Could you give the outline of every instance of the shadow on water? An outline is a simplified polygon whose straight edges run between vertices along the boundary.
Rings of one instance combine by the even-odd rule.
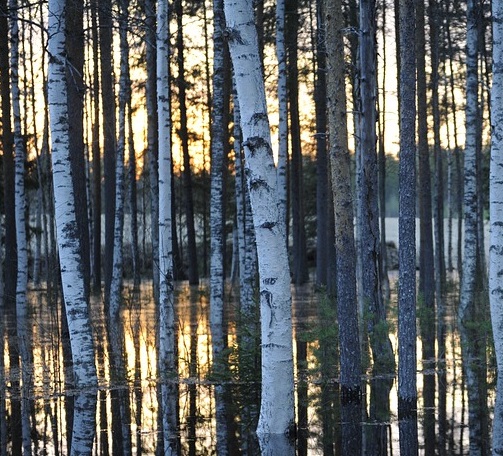
[[[398,418],[395,377],[375,378],[370,374],[364,378],[363,397],[346,399],[339,396],[337,335],[335,315],[320,310],[319,297],[309,286],[294,289],[294,338],[297,432],[291,436],[257,436],[255,432],[260,402],[260,360],[257,339],[254,334],[240,335],[238,310],[234,302],[229,302],[226,311],[228,318],[225,356],[227,367],[220,372],[214,372],[209,324],[209,297],[206,289],[181,286],[177,289],[177,329],[178,377],[163,380],[176,383],[177,434],[175,438],[181,455],[198,456],[221,454],[250,456],[261,455],[398,455],[401,445],[419,448],[419,454],[465,455],[469,450],[468,408],[459,336],[451,308],[447,313],[445,357],[433,368],[418,360],[418,408],[412,415]],[[115,397],[126,397],[129,448],[122,448],[121,454],[156,455],[163,444],[158,409],[159,378],[156,357],[156,311],[148,289],[142,289],[138,294],[126,290],[123,311],[125,378],[119,379],[110,370],[110,357],[104,334],[105,322],[100,299],[92,301],[92,316],[96,338],[96,364],[98,368],[99,386],[97,391],[75,391],[72,387],[63,351],[63,336],[59,306],[46,300],[44,290],[32,291],[29,295],[31,310],[25,327],[30,331],[32,368],[25,373],[10,351],[12,343],[4,343],[4,370],[1,374],[0,433],[2,454],[19,454],[24,444],[30,447],[33,455],[67,455],[69,443],[82,454],[103,455],[114,454],[113,416]],[[494,392],[490,382],[486,396],[489,411],[493,407]],[[495,412],[494,429],[502,429],[503,412]],[[225,431],[226,439],[217,451],[217,429]],[[30,412],[22,417],[19,409],[21,404]],[[501,450],[503,444],[495,438],[495,444]],[[503,409],[502,400],[498,396],[497,406]],[[396,337],[391,334],[392,343],[396,348]]]

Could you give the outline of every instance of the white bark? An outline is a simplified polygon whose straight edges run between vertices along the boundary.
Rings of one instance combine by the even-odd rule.
[[[12,104],[14,127],[15,177],[15,212],[17,259],[16,308],[17,340],[21,363],[21,417],[23,454],[31,455],[31,434],[29,390],[31,370],[30,340],[28,326],[27,290],[28,276],[28,258],[26,224],[25,170],[25,158],[26,154],[22,132],[19,82],[18,71],[19,57],[18,10],[17,0],[10,0],[9,5],[11,13],[10,32],[11,47],[10,60]]]
[[[120,60],[118,139],[117,143],[115,181],[115,205],[114,228],[113,264],[109,298],[109,323],[108,327],[110,340],[111,356],[111,377],[113,382],[122,383],[127,381],[127,373],[124,354],[124,331],[121,313],[121,309],[123,302],[123,265],[124,261],[123,248],[124,208],[125,193],[124,184],[125,175],[124,168],[124,162],[126,143],[126,112],[130,89],[129,72],[129,49],[127,40],[128,14],[128,0],[120,0],[119,5],[120,10],[119,21]],[[129,400],[127,390],[122,389],[117,391],[118,405],[120,416],[113,418],[120,419],[124,455],[131,454],[131,433],[129,424],[128,409]]]
[[[55,214],[63,293],[68,321],[72,353],[75,385],[76,389],[97,387],[97,380],[92,333],[89,316],[82,269],[75,211],[75,202],[70,167],[69,140],[66,79],[65,74],[65,43],[64,0],[49,0],[48,31],[49,35],[48,50],[50,57],[47,89],[48,93],[52,146],[52,156]]]
[[[224,179],[225,132],[227,128],[225,112],[225,97],[224,90],[226,69],[224,64],[225,50],[223,36],[225,25],[225,19],[223,9],[223,0],[213,0],[214,24],[213,40],[214,44],[213,73],[213,86],[211,136],[211,177],[210,200],[210,318],[213,364],[218,372],[225,368],[225,361],[222,356],[225,347],[224,332],[224,237],[223,201]],[[227,443],[227,435],[226,410],[224,397],[225,393],[224,385],[218,384],[214,388],[215,397],[217,453],[223,456],[228,454]]]
[[[259,52],[257,33],[254,23],[253,4],[251,0],[230,0],[224,2],[229,43],[241,113],[241,122],[246,169],[256,237],[259,262],[262,347],[262,385],[261,408],[257,434],[282,434],[290,432],[294,425],[294,397],[290,276],[286,245],[285,228],[278,205],[279,201],[276,170],[272,151],[263,77]]]
[[[503,0],[493,0],[492,6],[493,18],[493,77],[491,97],[491,118],[492,130],[490,176],[490,225],[489,276],[489,291],[492,326],[498,373],[497,394],[494,414],[493,431],[493,454],[503,454],[503,180],[501,171],[503,167]]]
[[[159,353],[158,358],[159,376],[161,380],[161,408],[163,428],[164,455],[176,455],[176,390],[172,377],[176,376],[175,349],[175,322],[174,299],[173,266],[172,235],[171,200],[171,152],[170,129],[171,122],[170,113],[169,56],[168,0],[158,1],[157,14],[157,98],[159,126],[158,131],[159,153],[158,171],[159,201],[159,327]]]

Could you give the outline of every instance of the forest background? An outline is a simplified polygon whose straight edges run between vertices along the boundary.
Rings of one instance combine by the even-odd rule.
[[[238,107],[227,44],[235,38],[225,27],[220,30],[225,39],[216,46],[216,3],[175,0],[170,4],[166,45],[169,51],[168,91],[159,96],[159,18],[155,2],[66,1],[66,30],[63,54],[67,92],[68,160],[56,162],[53,152],[58,140],[51,119],[55,84],[49,72],[56,54],[47,51],[52,38],[47,4],[1,0],[0,5],[0,70],[2,119],[2,286],[8,344],[14,343],[23,307],[19,302],[20,280],[57,291],[60,286],[56,234],[58,216],[55,164],[66,166],[75,199],[75,230],[85,294],[103,292],[104,308],[110,322],[122,306],[119,297],[125,276],[137,286],[143,280],[153,281],[153,290],[162,301],[162,257],[158,257],[161,219],[159,199],[170,193],[169,214],[174,279],[196,284],[212,275],[212,218],[221,218],[223,276],[236,281],[246,268],[239,246],[246,230],[247,208],[239,130]],[[408,209],[418,212],[419,239],[418,249],[420,309],[440,317],[435,336],[439,349],[427,356],[441,360],[443,337],[442,320],[449,276],[462,289],[459,318],[468,328],[487,319],[486,258],[484,224],[488,217],[492,46],[490,3],[486,2],[418,2],[409,19],[397,13],[407,2],[349,2],[340,4],[343,36],[342,71],[351,166],[349,197],[355,206],[356,268],[360,304],[365,301],[367,269],[379,276],[377,302],[390,295],[385,217],[400,217],[400,198],[407,194],[403,137],[402,110],[411,107],[401,102],[404,52],[415,56],[414,120],[418,125],[409,136],[418,140],[412,161],[414,197]],[[318,290],[336,291],[334,208],[329,160],[329,102],[327,78],[326,4],[320,1],[287,0],[285,4],[283,54],[279,54],[277,2],[253,1],[274,155],[278,163],[284,158],[286,233],[292,282],[298,286],[312,279]],[[171,150],[169,193],[160,192],[159,164],[165,151],[160,146],[162,103],[169,104],[169,128],[163,144]],[[362,10],[370,13],[371,59],[362,57],[365,48]],[[405,48],[400,20],[410,20],[415,40]],[[213,175],[215,137],[223,151],[220,177]],[[215,179],[222,179],[219,192],[222,208],[212,200]],[[223,130],[216,132],[215,105],[220,101]],[[18,365],[23,356],[23,347],[10,352],[10,362]],[[375,116],[372,128],[363,114],[368,101]],[[364,220],[379,220],[377,232],[367,233]],[[364,259],[370,242],[376,259],[370,268]],[[223,52],[218,74],[215,68],[215,54]],[[482,434],[474,427],[469,436],[480,442]],[[371,80],[370,96],[364,95]],[[478,370],[472,374],[482,383]]]

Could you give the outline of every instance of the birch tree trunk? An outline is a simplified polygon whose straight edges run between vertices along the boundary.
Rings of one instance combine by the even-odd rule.
[[[77,391],[88,389],[94,390],[97,386],[97,378],[94,355],[93,337],[90,322],[83,272],[81,266],[81,252],[79,242],[72,180],[69,165],[70,161],[67,95],[65,71],[65,21],[64,14],[65,0],[49,0],[48,36],[49,70],[47,86],[51,128],[53,177],[56,227],[61,268],[61,279],[70,336],[70,341],[73,359],[74,385]],[[80,429],[83,420],[92,425],[86,427],[93,436],[95,413],[89,413],[96,408],[95,395],[82,395],[75,405],[74,427]],[[82,450],[81,443],[85,443],[90,435],[79,432],[72,432],[72,454],[79,454]]]
[[[252,4],[251,0],[229,0],[224,2],[227,27],[226,32],[229,42],[241,112],[241,122],[245,155],[245,163],[257,243],[257,250],[259,262],[262,348],[262,389],[260,417],[257,431],[259,435],[272,434],[288,434],[294,430],[294,400],[292,330],[290,278],[284,226],[278,206],[279,202],[276,171],[272,151],[264,85]]]
[[[497,394],[494,415],[492,444],[493,454],[503,454],[503,246],[503,181],[501,177],[501,170],[503,166],[503,0],[493,0],[492,4],[493,24],[493,76],[491,98],[491,123],[492,129],[490,175],[490,228],[489,271],[489,293],[493,334],[498,374]]]
[[[223,203],[224,189],[224,160],[226,135],[225,96],[224,90],[225,82],[225,56],[226,48],[223,37],[225,26],[225,18],[223,8],[223,0],[213,0],[214,25],[213,40],[214,44],[213,57],[213,88],[211,134],[210,230],[210,318],[213,365],[218,373],[225,368],[226,361],[223,357],[223,351],[225,347],[224,314],[224,209]],[[224,394],[224,384],[216,384],[215,388],[217,453],[224,455],[228,454],[227,443],[227,433]]]
[[[218,373],[225,369],[226,362],[224,358],[225,341],[224,320],[224,202],[224,162],[227,121],[225,106],[225,72],[228,67],[225,60],[226,48],[223,35],[225,27],[224,5],[222,0],[213,0],[213,93],[211,123],[211,178],[210,201],[210,316],[212,353],[214,370]],[[215,389],[216,423],[217,429],[217,454],[228,455],[227,440],[227,432],[225,406],[225,388],[223,384],[216,384]]]
[[[28,257],[26,223],[25,166],[25,159],[26,155],[22,131],[19,82],[19,48],[18,7],[17,0],[10,0],[9,5],[11,14],[10,31],[11,54],[10,59],[12,102],[12,107],[14,127],[15,184],[15,212],[17,261],[16,306],[17,341],[21,362],[21,422],[23,455],[31,455],[31,434],[29,390],[31,381],[32,364],[31,360],[27,296],[28,272]]]
[[[482,347],[481,326],[481,303],[478,283],[482,266],[480,252],[483,246],[479,245],[478,226],[479,215],[477,146],[478,142],[480,113],[478,91],[479,82],[478,77],[478,25],[480,4],[478,0],[468,0],[467,5],[466,78],[466,127],[464,173],[464,240],[460,300],[458,314],[461,338],[464,369],[468,395],[468,403],[470,446],[470,455],[484,455],[488,450],[487,446],[486,409],[486,399],[481,388],[485,375],[485,351]]]
[[[159,348],[158,361],[159,375],[161,382],[161,402],[162,430],[164,449],[164,455],[177,455],[177,427],[176,386],[174,382],[177,373],[175,355],[175,322],[172,235],[172,211],[171,136],[169,59],[170,53],[168,11],[168,0],[158,1],[157,12],[157,99],[159,127],[158,132],[159,159],[158,166],[159,210],[159,249],[158,253],[159,269]]]

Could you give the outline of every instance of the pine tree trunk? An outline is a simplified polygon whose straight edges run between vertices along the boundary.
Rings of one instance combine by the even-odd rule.
[[[317,216],[316,233],[316,286],[325,287],[332,281],[328,274],[329,270],[330,253],[333,242],[329,242],[333,237],[329,229],[330,225],[328,219],[331,214],[329,207],[332,201],[330,197],[327,143],[327,110],[326,81],[327,77],[326,58],[326,39],[323,0],[316,0],[317,25],[316,38],[316,65],[315,88],[316,130],[316,177],[317,181],[316,192],[316,212]]]
[[[158,167],[159,213],[158,227],[159,231],[159,248],[158,252],[159,270],[159,346],[158,361],[161,395],[160,413],[162,420],[162,431],[164,450],[164,455],[177,455],[177,424],[176,387],[175,382],[177,374],[175,352],[175,320],[172,241],[172,205],[171,132],[170,101],[170,84],[169,65],[170,55],[168,11],[168,0],[158,1],[157,19],[157,99],[159,128],[158,133],[159,157]]]
[[[420,325],[423,348],[422,352],[423,366],[427,369],[435,369],[435,268],[433,242],[431,178],[428,133],[427,88],[426,76],[425,11],[424,2],[418,2],[416,10],[417,93],[418,127],[418,165],[420,242],[419,261],[419,286],[418,290],[420,311]],[[435,444],[435,438],[434,415],[433,419],[433,425],[430,425],[434,407],[434,398],[435,380],[432,374],[424,374],[424,391],[431,394],[424,394],[425,406],[424,428],[425,432],[425,450],[427,454],[434,452]]]
[[[93,202],[92,261],[92,265],[93,291],[96,293],[101,292],[101,280],[102,276],[101,269],[102,265],[101,256],[101,217],[102,213],[101,194],[101,176],[102,178],[101,165],[100,130],[100,108],[99,97],[93,98],[94,108],[94,114],[92,130],[92,156],[93,178],[92,186]],[[92,0],[91,15],[92,26],[91,29],[92,36],[93,64],[95,68],[99,68],[99,46],[97,16],[98,0]],[[98,71],[94,71],[93,78],[93,87],[95,92],[99,93],[100,80]]]
[[[386,325],[386,313],[384,305],[380,280],[380,243],[378,209],[377,157],[376,150],[376,69],[375,0],[365,0],[360,3],[360,95],[359,142],[361,149],[360,189],[361,213],[361,264],[363,269],[362,280],[362,289],[363,301],[366,306],[365,312],[368,316],[368,330],[373,356],[375,372],[388,372],[394,368],[393,352],[387,331],[375,331],[379,326]]]
[[[309,278],[307,266],[306,239],[305,226],[302,153],[302,149],[300,134],[299,85],[298,58],[299,8],[298,0],[285,0],[286,8],[285,36],[287,56],[287,79],[290,126],[291,156],[290,179],[292,218],[292,236],[293,244],[292,255],[293,259],[292,270],[292,280],[297,286],[305,283]]]
[[[287,77],[287,61],[285,37],[285,0],[278,0],[276,4],[276,53],[278,64],[278,81],[277,85],[278,107],[278,112],[279,116],[278,123],[278,160],[277,164],[278,184],[278,188],[280,203],[280,209],[287,228],[289,223],[288,216],[288,184],[287,180],[288,152],[288,100]]]
[[[342,14],[342,5],[340,1],[325,1],[324,7],[325,11],[327,62],[327,98],[329,122],[329,154],[330,158],[335,222],[335,236],[337,283],[337,306],[339,326],[340,366],[341,395],[343,403],[359,402],[361,398],[361,360],[356,287],[356,253],[354,237],[354,221],[351,185],[350,158],[348,146],[347,125],[347,106],[344,67],[344,46],[342,32],[343,27]]]
[[[417,394],[416,373],[417,369],[416,352],[416,255],[415,232],[416,182],[415,160],[416,154],[415,134],[416,130],[416,92],[415,19],[414,0],[401,0],[400,5],[400,123],[399,203],[399,265],[398,318],[398,412],[404,423],[400,428],[400,449],[403,454],[417,454]],[[412,432],[410,440],[405,439],[408,432]]]
[[[101,85],[102,109],[102,118],[104,158],[103,168],[104,172],[104,192],[106,196],[104,200],[105,224],[104,278],[105,282],[105,306],[108,306],[113,266],[114,228],[115,218],[115,179],[116,129],[116,113],[115,96],[112,60],[112,36],[113,26],[111,0],[101,0],[98,4],[98,8],[100,32],[99,36],[100,41]]]
[[[11,117],[10,83],[9,68],[9,39],[8,35],[9,27],[6,15],[0,15],[0,62],[1,84],[2,128],[3,172],[3,202],[5,219],[4,230],[4,261],[3,265],[4,271],[4,300],[5,324],[9,357],[9,367],[14,370],[19,369],[19,354],[16,341],[17,334],[16,325],[16,301],[17,275],[16,231],[15,214],[15,174],[13,140]],[[21,454],[21,426],[13,426],[11,430],[12,448],[12,454]],[[21,422],[21,403],[15,396],[11,403],[11,422]],[[3,11],[7,11],[7,0],[1,0],[0,7]],[[14,391],[18,390],[19,384],[14,378],[11,386]]]
[[[183,30],[183,7],[182,0],[175,0],[174,5],[177,22],[177,61],[179,74],[177,80],[180,109],[180,140],[182,144],[183,162],[183,174],[184,206],[186,219],[187,237],[188,243],[187,247],[188,251],[188,277],[190,285],[196,285],[199,283],[198,260],[195,228],[193,190],[191,164],[187,123],[186,91],[184,53]]]
[[[257,433],[262,435],[291,433],[295,425],[294,412],[293,358],[290,278],[284,226],[278,208],[277,174],[273,158],[265,96],[265,90],[259,54],[257,32],[255,26],[251,0],[224,1],[227,26],[226,31],[229,42],[241,114],[241,122],[246,161],[246,168],[256,236],[259,265],[262,338],[262,386],[261,409]]]
[[[145,13],[146,17],[145,28],[146,50],[146,64],[147,68],[146,89],[147,129],[148,166],[150,205],[150,214],[152,245],[152,263],[153,289],[155,302],[159,303],[159,267],[158,262],[159,242],[158,238],[159,234],[158,224],[159,220],[158,158],[158,127],[156,75],[156,9],[154,0],[145,0]]]
[[[83,80],[84,66],[84,43],[83,20],[83,0],[67,0],[66,12],[67,28],[66,47],[69,64],[67,68],[67,81],[72,81],[67,85],[68,91],[67,96],[68,100],[71,168],[76,202],[76,213],[81,249],[82,264],[86,286],[86,292],[89,292],[90,274],[89,225],[86,183],[86,164],[84,150],[83,114],[85,89]]]

